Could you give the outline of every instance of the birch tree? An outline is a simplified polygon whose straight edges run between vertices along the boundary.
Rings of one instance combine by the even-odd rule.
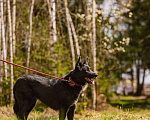
[[[51,40],[51,38],[52,36],[51,37],[52,33],[51,29],[52,27],[51,14],[52,14],[51,11],[51,4],[49,0],[47,0],[48,8],[50,18],[49,16],[50,19],[49,22],[50,35],[50,39]],[[52,41],[51,41],[50,42],[50,46],[52,43]]]
[[[15,51],[16,41],[16,33],[15,35],[16,27],[16,0],[13,0],[13,11],[12,22],[13,26],[12,31],[13,35],[12,33],[13,46],[13,52],[15,55]]]
[[[13,51],[12,38],[12,28],[11,15],[10,4],[10,0],[7,0],[8,11],[8,15],[9,29],[9,35],[10,49],[10,62],[14,63],[13,62]],[[12,105],[13,99],[13,77],[14,79],[13,74],[13,65],[10,65],[11,69],[10,68],[11,75],[10,73],[11,77],[10,75],[11,80],[10,91],[11,89],[10,93],[11,93],[10,97],[10,101]]]
[[[1,16],[0,16],[0,59],[3,59],[3,54],[2,54],[2,34],[1,33],[2,32],[2,29],[1,29]],[[2,75],[3,75],[3,69],[2,69],[3,63],[2,62],[0,62],[0,84],[2,84],[2,81],[3,81],[3,76]],[[2,86],[0,86],[0,101],[2,101]],[[0,14],[1,15],[1,14]]]
[[[4,13],[3,9],[4,11],[3,4],[3,0],[0,1],[1,7],[1,22],[2,32],[2,36],[3,50],[3,59],[6,60],[6,55],[7,57],[6,52],[6,45],[5,32],[4,18]],[[4,68],[5,78],[6,80],[8,75],[7,74],[7,65],[8,64],[4,63]]]
[[[91,18],[92,6],[92,0],[88,0],[87,2],[86,0],[86,7],[87,5],[86,14],[86,21],[87,29],[87,33],[89,37],[89,41],[93,42],[92,41],[92,31],[91,33],[92,25],[91,20],[92,16]]]
[[[51,0],[51,4],[52,8],[51,13],[51,18],[53,30],[52,29],[53,33],[52,31],[53,35],[53,41],[56,42],[57,38],[56,24],[56,7],[55,0]]]
[[[76,48],[78,58],[80,56],[80,52],[78,40],[75,29],[74,25],[72,21],[71,15],[68,13],[69,20],[72,31],[74,37]]]
[[[95,73],[97,72],[96,67],[96,29],[95,20],[96,14],[95,16],[96,9],[96,5],[95,0],[93,0],[93,12],[92,17],[93,15],[92,19],[93,31],[93,38],[92,45],[93,51],[92,49],[93,53],[93,69]],[[95,84],[93,84],[93,109],[97,108],[96,107],[96,91]]]
[[[2,33],[1,24],[1,13],[0,16],[0,59],[3,59],[2,50],[2,36],[1,31]],[[3,63],[1,61],[0,63],[0,84],[2,81],[2,67]],[[0,88],[1,88],[1,87],[0,86]]]
[[[96,72],[96,34],[95,19],[95,9],[96,5],[95,4],[95,0],[90,0],[86,1],[87,10],[86,11],[86,21],[87,29],[87,33],[89,37],[89,39],[91,46],[92,52],[89,54],[92,54],[93,61],[92,65],[93,67],[93,71]],[[97,108],[96,107],[96,87],[94,83],[92,86],[92,93],[93,97],[92,104],[93,109]]]
[[[27,58],[27,67],[29,67],[30,57],[31,46],[32,32],[32,19],[34,6],[34,0],[32,0],[32,2],[30,12],[30,16],[29,21],[30,19],[30,24],[29,35],[28,46],[27,55],[28,53]],[[27,69],[26,72],[27,73],[28,73]]]
[[[64,0],[64,3],[66,15],[67,25],[69,36],[70,44],[72,57],[73,69],[75,66],[75,55],[73,41],[72,36],[71,29],[69,21],[69,11],[67,5],[68,7],[67,2],[67,0]]]
[[[56,24],[56,6],[55,2],[57,1],[53,0],[47,0],[48,7],[49,13],[49,18],[50,18],[49,22],[50,36],[50,49],[49,54],[52,59],[55,59],[56,55],[54,52],[55,48],[53,44],[57,41],[57,37]],[[56,68],[56,64],[54,63],[52,63],[52,67],[55,68]],[[57,72],[58,71],[54,70],[55,74],[57,74]]]
[[[50,25],[49,23],[50,29],[50,33],[51,45],[57,41],[57,36],[56,23],[56,5],[55,0],[49,0],[51,1],[47,0],[48,7],[50,18]]]

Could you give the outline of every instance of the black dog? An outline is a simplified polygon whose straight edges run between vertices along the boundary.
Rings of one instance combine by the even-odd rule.
[[[94,83],[93,79],[97,78],[97,74],[91,71],[90,67],[88,65],[88,57],[82,64],[80,56],[76,64],[75,69],[63,77],[62,78],[67,80],[70,82],[61,81],[57,79],[50,79],[37,75],[26,75],[22,77],[19,78],[16,83],[13,90],[14,94],[15,102],[14,107],[14,111],[18,118],[22,120],[26,120],[29,114],[35,105],[37,99],[41,100],[44,103],[50,107],[55,110],[59,110],[59,118],[60,120],[64,120],[67,114],[68,120],[73,120],[74,118],[74,114],[78,98],[82,90],[82,87],[87,83]]]

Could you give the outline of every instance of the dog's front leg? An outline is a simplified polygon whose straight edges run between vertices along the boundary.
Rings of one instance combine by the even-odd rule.
[[[67,109],[66,109],[62,107],[61,107],[59,111],[59,120],[65,120],[67,111]]]
[[[74,119],[74,115],[75,111],[77,105],[75,104],[72,106],[71,106],[67,114],[68,120],[73,120]]]

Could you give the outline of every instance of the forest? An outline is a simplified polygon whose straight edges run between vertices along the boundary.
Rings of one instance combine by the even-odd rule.
[[[82,113],[81,110],[87,108],[97,110],[102,106],[99,102],[102,96],[106,97],[106,104],[116,105],[110,102],[112,97],[121,96],[111,91],[113,85],[117,85],[125,79],[129,79],[132,87],[136,86],[135,91],[130,94],[130,96],[138,98],[144,95],[143,94],[145,84],[145,78],[149,75],[150,63],[150,19],[150,0],[0,0],[0,60],[4,60],[48,74],[60,77],[70,72],[75,67],[75,63],[80,55],[83,61],[88,55],[89,59],[89,64],[94,72],[99,73],[94,85],[86,85],[79,99],[79,106],[78,113]],[[13,87],[19,77],[28,74],[37,74],[35,73],[0,61],[0,107],[12,107],[14,102]],[[45,106],[43,104],[39,103],[41,106]],[[148,96],[146,96],[147,101]],[[92,120],[92,118],[88,119]]]

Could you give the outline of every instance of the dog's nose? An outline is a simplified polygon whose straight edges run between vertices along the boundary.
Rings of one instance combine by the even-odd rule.
[[[97,74],[93,75],[96,77],[99,75]]]

